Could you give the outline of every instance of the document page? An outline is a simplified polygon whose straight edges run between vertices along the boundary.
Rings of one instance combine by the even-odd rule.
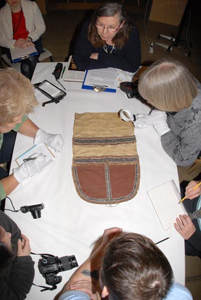
[[[92,86],[97,85],[104,86],[108,88],[116,89],[117,87],[116,76],[117,78],[117,70],[114,68],[106,68],[102,69],[88,70],[87,75],[85,80],[84,85],[89,86],[87,85]]]

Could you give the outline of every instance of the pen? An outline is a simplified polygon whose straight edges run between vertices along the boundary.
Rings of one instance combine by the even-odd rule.
[[[62,79],[65,71],[66,67],[66,66],[64,66],[61,77]]]
[[[59,82],[59,80],[56,81],[61,85],[61,87],[65,90],[66,90],[64,86]]]
[[[23,159],[24,162],[34,160],[36,159],[36,157],[32,158],[31,157],[29,158]]]
[[[156,243],[156,245],[163,242],[164,241],[170,238],[171,237],[168,237]]]
[[[197,189],[198,185],[199,187],[201,183],[200,181],[192,190],[193,190]],[[178,204],[182,202],[186,199],[186,196],[182,198],[178,203]]]

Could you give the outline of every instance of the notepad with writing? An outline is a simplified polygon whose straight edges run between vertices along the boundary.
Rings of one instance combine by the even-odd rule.
[[[102,69],[98,69],[88,70],[86,71],[84,80],[82,85],[82,89],[86,89],[93,90],[93,89],[95,86],[104,87],[103,92],[109,92],[116,93],[117,83],[116,76],[117,78],[117,70],[114,68],[106,68]]]
[[[170,181],[165,183],[157,187],[152,189],[147,192],[150,199],[162,225],[164,229],[165,230],[166,230],[173,226],[176,219],[179,215],[187,214],[186,213],[186,211],[182,203],[178,204],[181,198],[180,193],[174,181],[172,180]]]
[[[48,158],[48,159],[43,167],[44,167],[50,163],[55,159],[55,157],[51,150],[48,148],[46,144],[42,143],[37,145],[36,145],[29,149],[18,157],[17,159],[16,157],[16,162],[19,166],[23,164],[26,159],[33,155],[34,156],[35,154],[37,158],[38,154],[42,154]]]

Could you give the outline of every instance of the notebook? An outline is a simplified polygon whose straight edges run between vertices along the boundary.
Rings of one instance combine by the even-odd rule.
[[[178,203],[181,199],[180,193],[174,181],[172,180],[170,181],[165,183],[157,187],[152,189],[147,192],[151,202],[154,208],[163,227],[165,231],[166,230],[173,226],[177,217],[180,215],[187,214],[185,209],[182,203],[178,204]]]
[[[78,69],[73,60],[73,58],[71,55],[68,61],[68,65],[65,71],[63,78],[64,81],[70,81],[83,82],[85,74],[85,71]]]
[[[18,165],[19,166],[23,164],[25,159],[29,158],[32,155],[37,154],[36,157],[38,154],[42,154],[47,157],[48,157],[48,161],[45,163],[43,167],[47,166],[49,163],[53,162],[53,161],[55,158],[54,154],[51,151],[47,146],[46,144],[42,143],[37,145],[36,145],[29,149],[27,151],[22,154],[15,160]]]

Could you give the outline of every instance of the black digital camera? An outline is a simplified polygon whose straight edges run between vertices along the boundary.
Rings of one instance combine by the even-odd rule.
[[[37,219],[41,217],[41,210],[44,209],[44,204],[42,203],[40,204],[33,205],[27,206],[23,206],[20,208],[21,212],[25,213],[30,212],[31,212],[32,215],[34,219]]]
[[[64,256],[59,258],[59,257],[47,254],[41,254],[42,258],[38,260],[38,267],[40,272],[45,279],[47,284],[53,286],[53,289],[55,289],[57,284],[61,282],[62,278],[61,276],[56,276],[57,273],[68,270],[72,269],[78,266],[78,264],[75,256],[74,255],[70,256]]]

